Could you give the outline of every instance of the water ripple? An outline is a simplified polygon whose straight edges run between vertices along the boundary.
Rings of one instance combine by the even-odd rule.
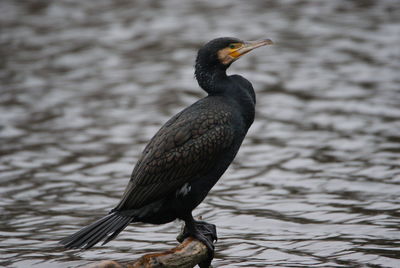
[[[5,1],[0,2],[1,17],[0,112],[0,212],[1,226],[0,265],[7,267],[72,267],[107,258],[124,261],[131,260],[145,253],[167,249],[174,245],[180,224],[174,223],[158,226],[139,224],[132,225],[108,246],[84,252],[64,251],[55,242],[104,214],[117,203],[139,154],[149,139],[169,117],[204,95],[198,88],[193,76],[193,65],[196,49],[208,40],[218,36],[236,36],[244,39],[271,38],[276,45],[248,55],[230,68],[230,73],[239,73],[251,80],[257,93],[257,117],[234,163],[195,214],[218,225],[219,238],[213,263],[217,267],[399,267],[400,169],[399,42],[399,5],[397,0],[367,1],[253,1],[249,3],[236,0],[185,2],[175,0],[97,1],[96,5],[81,1]]]

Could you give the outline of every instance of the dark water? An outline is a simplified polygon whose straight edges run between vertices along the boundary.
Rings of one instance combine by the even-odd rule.
[[[137,224],[131,226],[109,245],[84,252],[64,251],[55,242],[104,214],[116,204],[127,182],[133,165],[147,141],[164,122],[175,113],[204,95],[195,82],[192,68],[196,51],[206,41],[219,36],[234,36],[244,39],[271,38],[277,44],[253,52],[234,64],[229,72],[242,74],[252,82],[257,92],[257,118],[234,163],[195,214],[217,225],[220,238],[216,246],[215,267],[400,267],[400,4],[399,0],[361,1],[257,1],[185,1],[175,0],[153,1],[77,1],[24,1],[2,0],[0,4],[0,75],[1,79],[0,112],[0,188],[1,194],[0,265],[8,267],[72,267],[103,259],[132,260],[144,253],[172,248],[180,223],[157,226]]]

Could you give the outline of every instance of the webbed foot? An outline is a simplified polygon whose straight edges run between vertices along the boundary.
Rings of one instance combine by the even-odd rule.
[[[208,256],[207,260],[199,264],[200,268],[206,268],[210,267],[212,260],[214,256],[214,241],[217,241],[217,237],[216,226],[212,224],[202,221],[194,221],[189,222],[185,222],[185,226],[181,233],[178,235],[177,240],[182,243],[187,237],[193,237],[203,243],[207,247],[208,251]]]

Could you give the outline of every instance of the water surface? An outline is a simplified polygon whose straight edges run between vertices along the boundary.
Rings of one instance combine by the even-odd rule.
[[[193,64],[197,49],[208,40],[221,36],[233,36],[245,39],[271,38],[276,44],[247,55],[231,67],[230,73],[239,73],[251,81],[257,93],[257,117],[235,161],[195,214],[217,225],[220,239],[216,245],[215,267],[400,267],[400,50],[400,4],[397,0],[365,1],[243,1],[233,0],[186,2],[175,0],[153,1],[81,1],[73,0],[51,1],[21,1],[3,0],[0,4],[0,79],[0,196],[1,230],[0,265],[7,267],[73,267],[105,259],[132,260],[143,254],[166,249],[176,245],[175,238],[180,226],[177,222],[159,226],[140,224],[131,225],[114,241],[106,246],[83,252],[65,251],[55,244],[63,237],[72,233],[106,213],[118,202],[133,166],[148,140],[169,117],[205,95],[198,87],[193,75]]]

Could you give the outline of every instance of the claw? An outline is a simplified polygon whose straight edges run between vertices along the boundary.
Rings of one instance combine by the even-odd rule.
[[[198,234],[193,234],[193,238],[194,237],[200,241],[207,247],[208,251],[208,256],[207,260],[199,264],[200,268],[209,268],[214,257],[214,251],[215,247],[211,240],[207,237],[200,233],[196,233]]]

